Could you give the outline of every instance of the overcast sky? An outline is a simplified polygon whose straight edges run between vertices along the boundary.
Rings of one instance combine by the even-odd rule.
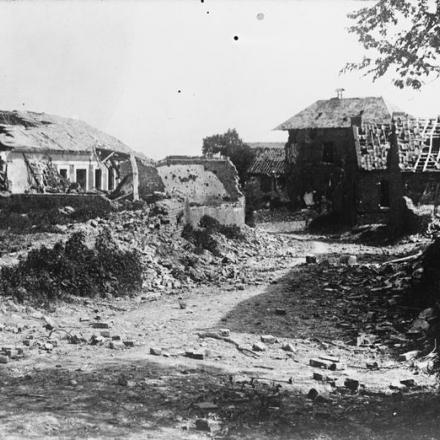
[[[338,72],[345,62],[360,59],[364,50],[346,30],[348,24],[347,13],[364,5],[362,1],[329,0],[229,1],[225,0],[95,1],[70,2],[0,2],[0,108],[33,110],[79,118],[117,137],[132,147],[156,159],[171,154],[200,154],[203,137],[235,128],[246,141],[286,141],[286,133],[271,130],[276,126],[316,100],[334,97],[336,87],[345,87],[345,96],[383,96],[410,113],[421,116],[439,114],[440,81],[433,81],[420,92],[399,90],[393,87],[388,79],[375,83],[358,73],[340,76]]]

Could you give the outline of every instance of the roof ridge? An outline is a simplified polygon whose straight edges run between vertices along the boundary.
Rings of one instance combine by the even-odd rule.
[[[406,113],[396,106],[390,103],[382,96],[369,96],[365,97],[332,98],[324,100],[318,100],[296,114],[275,128],[275,130],[283,130],[313,128],[341,128],[348,127],[352,125],[351,119],[361,115],[365,121],[386,122],[391,120],[393,113]]]

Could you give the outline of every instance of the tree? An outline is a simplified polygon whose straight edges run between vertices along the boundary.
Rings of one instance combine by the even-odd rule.
[[[357,36],[369,55],[365,56],[361,62],[351,62],[346,64],[342,71],[360,70],[373,77],[373,81],[392,71],[395,73],[393,80],[394,85],[400,88],[409,87],[419,89],[423,84],[423,80],[432,75],[440,76],[440,0],[380,0],[375,2],[373,6],[363,8],[348,15],[349,19],[356,21],[348,30]]]
[[[204,155],[209,153],[214,154],[219,153],[230,158],[231,162],[235,165],[242,185],[245,183],[247,174],[248,167],[255,158],[255,153],[249,146],[244,143],[235,129],[229,129],[223,134],[218,134],[207,137],[203,139],[203,144],[202,151]]]

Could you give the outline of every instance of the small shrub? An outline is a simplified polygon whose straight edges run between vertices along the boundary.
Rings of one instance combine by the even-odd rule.
[[[244,240],[245,237],[240,228],[236,225],[222,225],[219,221],[212,217],[205,214],[200,220],[199,225],[212,233],[219,233],[225,236],[226,238],[234,240]]]
[[[199,226],[203,228],[208,228],[213,230],[218,231],[221,225],[220,224],[217,219],[214,218],[208,215],[204,215],[200,220],[199,222]]]
[[[208,229],[195,229],[190,225],[188,224],[184,226],[182,233],[182,237],[188,241],[194,244],[197,252],[202,252],[203,250],[207,250],[215,255],[219,255],[217,243],[212,236],[212,231]]]
[[[245,236],[241,230],[237,225],[221,225],[219,232],[225,236],[227,238],[233,240],[244,240]]]
[[[84,233],[80,232],[74,233],[65,244],[61,242],[56,243],[52,249],[44,247],[30,251],[26,258],[22,260],[15,266],[2,268],[0,274],[1,282],[0,293],[14,296],[20,301],[26,300],[47,302],[72,296],[89,297],[106,294],[119,295],[127,295],[140,288],[142,284],[142,267],[139,255],[136,251],[125,251],[120,249],[112,238],[109,230],[105,230],[97,236],[95,248],[90,249],[86,246]]]

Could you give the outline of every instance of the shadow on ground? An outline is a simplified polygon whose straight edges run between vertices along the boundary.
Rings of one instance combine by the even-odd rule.
[[[314,339],[330,342],[337,340],[356,346],[357,338],[361,333],[374,334],[395,353],[400,353],[417,347],[417,341],[410,338],[404,341],[406,331],[417,315],[418,309],[407,305],[408,293],[403,291],[398,294],[391,290],[374,290],[373,287],[385,285],[388,272],[379,275],[375,267],[349,267],[345,265],[331,266],[327,264],[302,265],[294,268],[286,275],[272,282],[262,294],[254,296],[241,302],[218,322],[218,328],[226,327],[234,332],[260,335],[269,334],[279,338]]]
[[[356,331],[338,326],[343,318],[344,311],[338,307],[337,301],[343,298],[344,292],[335,292],[326,290],[327,277],[319,275],[316,271],[311,272],[310,266],[302,265],[293,269],[286,275],[272,282],[261,295],[255,296],[240,303],[223,318],[218,326],[228,327],[231,331],[243,333],[260,334],[270,334],[277,337],[294,338],[314,337],[327,339],[348,337],[353,338]]]
[[[240,384],[230,381],[229,376],[216,369],[191,369],[165,365],[147,360],[140,362],[130,362],[101,366],[89,371],[72,371],[59,368],[36,371],[22,377],[11,377],[3,370],[0,375],[2,390],[0,397],[0,438],[14,438],[76,438],[143,438],[189,438],[195,434],[193,426],[196,418],[207,417],[216,422],[216,438],[267,439],[307,438],[316,439],[364,439],[385,438],[390,439],[439,438],[440,400],[437,395],[427,394],[388,397],[355,395],[338,396],[327,402],[311,403],[307,398],[287,389],[264,384]],[[194,404],[207,401],[216,403],[217,408],[206,410],[197,409]]]

